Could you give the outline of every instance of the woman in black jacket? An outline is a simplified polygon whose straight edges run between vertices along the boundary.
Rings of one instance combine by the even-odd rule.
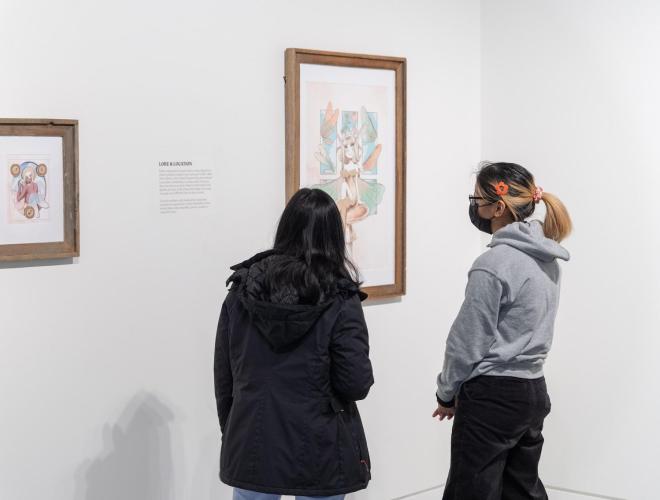
[[[220,479],[234,488],[234,500],[277,500],[282,495],[297,495],[297,499],[325,497],[340,500],[347,493],[366,488],[370,477],[370,461],[363,428],[355,401],[365,398],[373,382],[367,331],[361,304],[366,296],[360,290],[356,270],[347,258],[341,217],[333,200],[321,190],[302,189],[292,197],[281,217],[273,248],[233,267],[234,272],[228,280],[231,287],[222,307],[216,339],[214,368],[216,401],[222,436]]]

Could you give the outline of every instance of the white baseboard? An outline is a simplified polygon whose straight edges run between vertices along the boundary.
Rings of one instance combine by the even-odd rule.
[[[441,500],[443,494],[444,488],[444,484],[421,491],[398,497],[391,500]]]
[[[547,490],[549,500],[623,500],[612,497],[607,497],[571,491],[552,488],[548,487]],[[394,500],[441,500],[444,489],[444,484],[437,487],[393,499]]]
[[[598,495],[596,495],[568,490],[555,488],[546,486],[549,500],[626,500],[621,498]],[[408,493],[409,494],[390,499],[391,500],[442,500],[442,496],[444,491],[444,485],[439,485],[421,491]],[[283,496],[282,500],[294,500],[294,497]],[[347,495],[350,500],[354,495]]]
[[[547,489],[549,500],[626,500],[621,498],[591,494],[583,492],[579,492],[560,488],[547,486]]]
[[[592,496],[579,493],[570,492],[548,488],[547,489],[549,500],[584,500],[598,498]]]

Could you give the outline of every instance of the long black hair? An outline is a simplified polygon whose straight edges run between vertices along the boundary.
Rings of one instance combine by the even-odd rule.
[[[271,267],[268,272],[267,281],[270,290],[291,286],[295,288],[300,298],[301,303],[318,303],[333,293],[337,288],[338,282],[343,281],[359,286],[359,272],[348,256],[344,236],[344,228],[340,213],[333,199],[322,190],[302,188],[289,201],[280,219],[275,238],[274,249],[278,254],[287,257],[281,265]]]

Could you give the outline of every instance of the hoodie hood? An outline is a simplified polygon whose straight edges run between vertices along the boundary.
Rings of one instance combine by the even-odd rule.
[[[567,261],[571,258],[568,251],[557,242],[545,236],[543,231],[543,227],[540,221],[536,220],[528,222],[518,222],[512,223],[497,231],[494,235],[491,242],[488,246],[492,248],[501,245],[507,245],[523,252],[538,260],[545,262],[550,262],[556,259]]]
[[[345,280],[338,280],[336,295],[322,298],[318,304],[302,304],[295,288],[291,286],[286,286],[278,290],[268,290],[265,284],[266,271],[272,266],[277,266],[291,258],[280,254],[273,250],[257,254],[250,259],[231,267],[234,272],[227,281],[227,285],[231,285],[231,290],[236,292],[243,306],[247,311],[254,326],[275,351],[284,351],[292,348],[312,330],[317,321],[332,304],[337,296],[348,296],[359,293],[362,300],[366,297],[355,283]]]

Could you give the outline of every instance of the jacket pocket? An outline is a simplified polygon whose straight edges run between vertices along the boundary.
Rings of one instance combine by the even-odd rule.
[[[232,411],[234,407],[233,401],[232,397],[232,401],[226,414],[221,422],[221,430],[222,432],[221,439],[223,439],[229,428],[229,424],[231,420]]]
[[[369,455],[367,448],[366,442],[366,438],[364,438],[364,434],[362,432],[362,437],[358,436],[358,441],[357,439],[358,446],[361,469],[365,481],[369,481],[371,478],[371,467]]]
[[[357,472],[357,480],[361,482],[368,482],[371,478],[371,464],[365,435],[360,417],[355,403],[350,403],[346,411],[339,414],[340,425],[344,426],[346,439],[343,449],[352,451],[346,457],[350,462],[346,463],[347,473],[352,475]]]
[[[370,457],[363,425],[356,405],[353,402],[353,409],[354,413],[352,418],[354,439],[356,440],[362,472],[365,480],[368,481],[371,479],[371,466]]]

